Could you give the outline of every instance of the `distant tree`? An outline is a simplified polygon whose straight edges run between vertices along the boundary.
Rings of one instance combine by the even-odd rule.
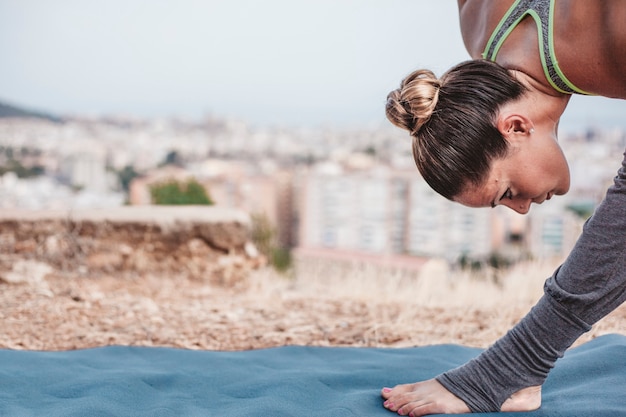
[[[496,269],[506,269],[510,267],[513,263],[511,260],[502,254],[497,252],[491,252],[488,258],[488,265]]]
[[[375,147],[371,145],[364,150],[364,153],[373,157],[374,157],[377,155],[377,151]]]
[[[477,259],[470,256],[466,253],[462,253],[458,259],[457,262],[461,269],[466,270],[478,271],[483,268],[484,264],[482,260]]]
[[[129,187],[132,180],[139,175],[135,170],[133,166],[128,165],[123,168],[117,172],[117,176],[121,186],[124,191],[127,192],[129,191]]]
[[[162,205],[210,205],[214,204],[204,187],[194,179],[192,179],[184,183],[173,180],[157,184],[150,187],[150,191],[153,204]]]
[[[5,174],[7,172],[13,172],[20,178],[28,178],[40,176],[44,174],[45,170],[43,166],[39,165],[34,165],[27,168],[18,161],[14,159],[9,159],[5,165],[0,165],[0,176]]]
[[[167,154],[164,160],[160,165],[161,166],[172,165],[182,167],[184,164],[181,155],[176,150],[172,150],[167,153]]]

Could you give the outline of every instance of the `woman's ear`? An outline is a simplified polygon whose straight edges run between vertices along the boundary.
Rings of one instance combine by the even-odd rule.
[[[525,139],[534,131],[531,120],[525,116],[518,113],[500,113],[496,123],[496,127],[507,141],[512,142]]]

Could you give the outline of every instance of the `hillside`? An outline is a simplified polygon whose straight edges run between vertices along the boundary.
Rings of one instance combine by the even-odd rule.
[[[18,107],[0,101],[0,118],[35,118],[42,119],[58,123],[62,123],[63,119],[62,118],[45,112],[35,111]]]

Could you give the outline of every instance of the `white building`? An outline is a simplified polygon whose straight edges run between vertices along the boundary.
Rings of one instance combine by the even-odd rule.
[[[399,171],[379,167],[365,171],[344,171],[340,165],[328,163],[317,167],[306,175],[303,186],[299,242],[302,247],[332,248],[346,250],[392,254],[408,254],[420,256],[442,257],[453,260],[464,254],[475,257],[486,256],[492,249],[490,210],[471,209],[451,202],[436,194],[415,171]]]
[[[75,147],[70,155],[65,156],[61,169],[64,176],[69,182],[71,186],[85,189],[96,192],[104,192],[110,189],[110,179],[106,169],[106,150],[102,147],[93,142],[85,145]]]

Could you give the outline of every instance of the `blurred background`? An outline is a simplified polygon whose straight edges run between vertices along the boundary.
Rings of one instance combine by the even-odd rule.
[[[288,268],[295,256],[303,262],[325,259],[362,259],[369,262],[420,268],[427,259],[438,258],[461,267],[502,266],[522,260],[561,257],[569,251],[586,220],[616,173],[626,142],[625,102],[593,97],[574,97],[560,125],[560,138],[572,172],[572,192],[521,216],[498,209],[468,209],[448,202],[430,190],[414,167],[408,134],[388,124],[383,113],[386,96],[411,71],[422,66],[440,75],[452,65],[469,58],[462,44],[455,1],[397,0],[297,0],[227,0],[113,0],[105,2],[92,0],[1,0],[0,11],[0,208],[25,210],[98,209],[128,205],[173,204],[211,204],[244,210],[252,215],[256,245],[280,268]]]

